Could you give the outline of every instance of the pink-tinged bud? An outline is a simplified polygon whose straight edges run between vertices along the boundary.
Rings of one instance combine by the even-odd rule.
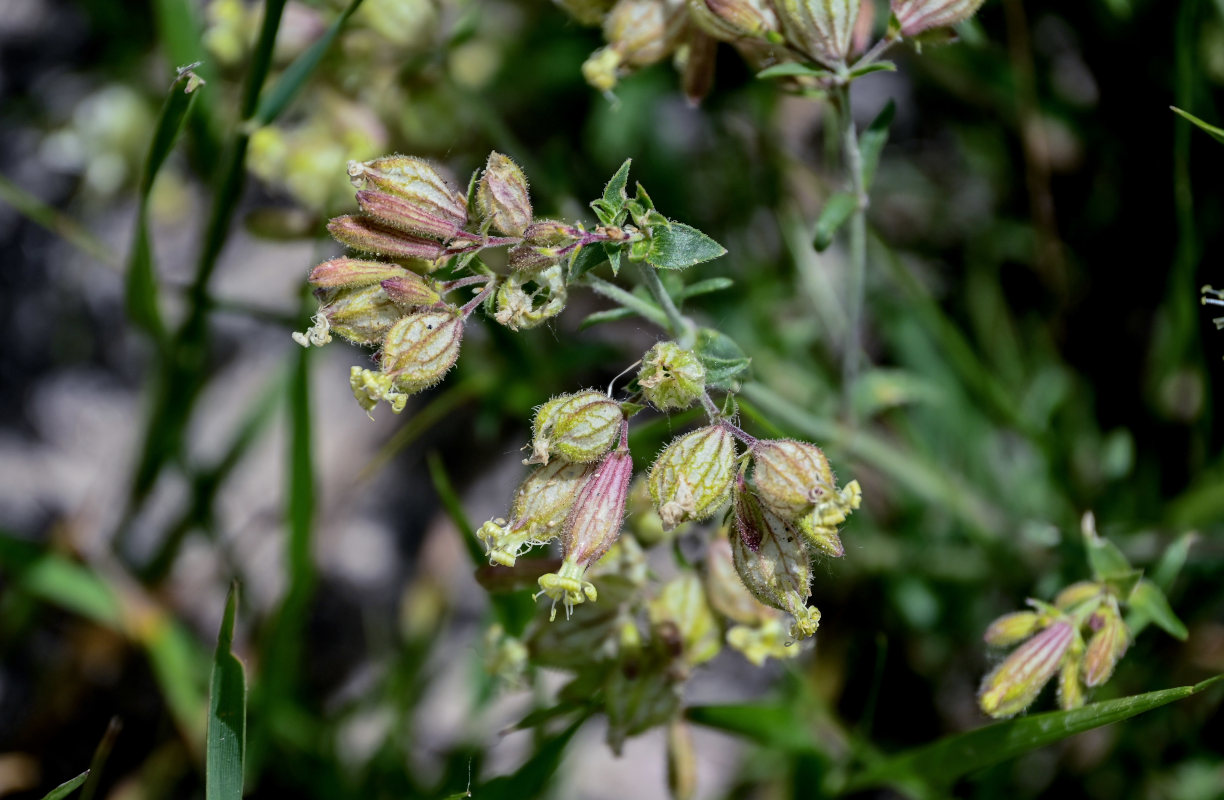
[[[537,410],[533,425],[532,457],[526,462],[547,464],[553,455],[569,461],[586,463],[600,459],[616,441],[621,432],[625,416],[620,404],[598,390],[586,390],[578,393],[561,395],[548,401]]]
[[[391,377],[397,390],[410,395],[437,384],[458,359],[464,328],[464,319],[453,308],[412,313],[402,318],[387,332],[380,358],[382,372]]]
[[[1117,663],[1124,654],[1129,644],[1129,634],[1115,603],[1112,599],[1095,613],[1099,620],[1099,626],[1088,642],[1084,657],[1082,674],[1084,682],[1090,688],[1103,684],[1111,677]]]
[[[348,172],[353,185],[359,189],[372,187],[382,192],[400,197],[429,215],[450,221],[457,229],[465,226],[468,220],[467,197],[442,176],[440,172],[427,162],[417,158],[402,156],[390,156],[363,163],[353,161],[349,163]]]
[[[1099,601],[1105,597],[1105,590],[1101,583],[1089,581],[1081,581],[1070,585],[1059,592],[1055,599],[1054,604],[1057,609],[1065,611],[1090,601]]]
[[[355,216],[341,216],[331,220],[328,225],[329,233],[340,243],[354,250],[396,259],[419,259],[429,263],[431,270],[441,266],[445,250],[444,246],[436,240],[411,235],[399,230],[381,225],[371,218]]]
[[[380,285],[393,302],[404,308],[409,309],[428,307],[440,302],[442,298],[431,281],[411,272],[404,271],[404,273],[382,281]]]
[[[1058,620],[1031,638],[1015,650],[984,679],[979,694],[979,703],[982,710],[991,717],[998,718],[1013,716],[1027,708],[1059,669],[1074,637],[1073,625],[1068,621]]]
[[[555,459],[549,464],[539,467],[521,484],[515,495],[509,522],[497,519],[485,523],[477,533],[492,563],[513,567],[518,556],[529,547],[548,542],[558,537],[583,485],[595,470],[595,464],[577,464]]]
[[[821,64],[834,69],[844,66],[852,45],[852,39],[861,0],[778,0],[775,4],[788,43]]]
[[[594,602],[598,596],[595,586],[584,578],[587,569],[598,560],[619,537],[623,520],[629,484],[633,469],[632,458],[628,448],[628,421],[622,420],[620,431],[620,444],[601,461],[590,478],[583,486],[566,520],[562,534],[563,562],[560,571],[541,576],[538,581],[542,593],[552,599],[554,604],[550,618],[555,618],[555,603],[562,600],[568,616],[574,606],[588,599]]]
[[[911,37],[926,30],[954,25],[974,15],[985,0],[892,0],[891,6],[903,36]]]
[[[763,38],[773,32],[779,31],[778,18],[766,0],[687,0],[690,14],[695,23],[711,36],[724,41],[732,41],[745,38],[752,39]]]
[[[434,213],[428,208],[392,194],[369,190],[361,190],[355,195],[362,211],[374,218],[380,223],[411,233],[421,234],[439,239],[445,242],[452,238],[462,229],[462,225],[451,219]]]
[[[525,232],[523,242],[508,250],[508,266],[513,272],[535,273],[557,264],[566,254],[566,248],[577,241],[578,231],[563,223],[552,220],[539,220],[531,224]]]
[[[402,315],[402,310],[394,304],[378,284],[353,288],[343,287],[315,290],[320,302],[320,313],[325,319],[330,330],[358,344],[367,345],[377,344]]]
[[[761,501],[772,511],[788,520],[794,520],[811,512],[817,505],[838,500],[833,474],[822,451],[814,445],[793,440],[759,440],[750,449],[753,462],[752,481]]]
[[[319,288],[356,287],[368,286],[411,274],[405,269],[397,265],[374,261],[365,261],[344,257],[327,260],[313,268],[308,278],[309,283]]]
[[[736,452],[734,436],[724,426],[711,425],[678,437],[669,444],[660,454],[651,468],[648,480],[649,489],[666,531],[684,522],[706,519],[713,515],[730,497],[734,475]]]
[[[516,237],[523,236],[531,223],[533,213],[528,191],[527,180],[521,168],[508,157],[496,152],[491,152],[477,187],[476,201],[483,217],[490,222],[492,229],[506,236]]]
[[[1041,618],[1036,612],[1028,611],[1020,611],[1003,615],[992,622],[986,630],[983,637],[985,642],[989,645],[997,647],[1008,647],[1019,643],[1035,633]]]
[[[794,621],[790,633],[793,638],[799,639],[813,636],[819,626],[820,610],[807,607],[811,577],[809,555],[803,538],[791,524],[765,507],[739,477],[734,493],[735,526],[737,535],[731,537],[734,563],[744,585],[761,603],[790,613]]]

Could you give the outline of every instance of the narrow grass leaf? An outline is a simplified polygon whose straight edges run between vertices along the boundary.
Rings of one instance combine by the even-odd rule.
[[[23,187],[0,175],[0,200],[8,204],[25,217],[107,267],[117,271],[121,265],[120,259],[107,245],[74,219],[46,204]]]
[[[857,791],[884,785],[892,785],[903,790],[917,785],[939,790],[947,789],[960,777],[1059,741],[1081,732],[1123,720],[1196,694],[1224,677],[1219,676],[1193,686],[1185,686],[1092,704],[1075,710],[1050,712],[997,723],[966,733],[949,737],[874,764],[848,781],[845,791]]]
[[[60,800],[67,797],[84,783],[87,779],[90,773],[87,769],[86,771],[72,779],[61,784],[43,797],[43,800]]]
[[[89,776],[81,792],[80,800],[91,800],[96,793],[103,773],[103,769],[111,754],[115,741],[122,729],[122,721],[116,716],[111,718],[103,735],[96,748],[90,764]]]
[[[427,458],[428,468],[432,483],[445,512],[460,532],[465,547],[474,565],[479,568],[485,564],[487,559],[477,539],[475,530],[463,509],[461,500],[456,492],[439,455],[435,452],[430,452]]]
[[[812,237],[813,247],[819,252],[826,250],[832,243],[837,232],[853,213],[856,207],[856,201],[853,195],[847,192],[837,192],[828,198],[817,220]]]
[[[817,68],[796,62],[788,62],[771,66],[757,73],[755,78],[762,79],[768,79],[786,77],[816,77],[821,78],[832,77],[833,73],[825,69]]]
[[[349,4],[327,29],[324,34],[290,64],[271,88],[261,96],[255,116],[255,123],[260,126],[268,125],[280,115],[306,83],[326,53],[363,0],[352,0]]]
[[[870,190],[878,167],[882,151],[888,137],[890,126],[895,114],[895,104],[891,99],[860,137],[860,149],[862,162],[863,182],[865,190]]]
[[[1172,111],[1193,124],[1208,134],[1218,142],[1224,143],[1224,129],[1210,124],[1195,116],[1175,106],[1169,106]]]
[[[233,636],[238,600],[237,584],[230,589],[218,637],[210,684],[206,760],[206,800],[240,800],[242,796],[246,737],[246,688],[244,668],[232,651]]]

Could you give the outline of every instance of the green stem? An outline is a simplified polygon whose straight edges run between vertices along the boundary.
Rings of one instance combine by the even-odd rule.
[[[865,185],[862,156],[852,113],[849,86],[837,87],[835,97],[840,117],[843,153],[852,193],[857,201],[849,223],[848,333],[843,362],[843,386],[847,399],[860,366],[862,345],[862,322],[865,292],[866,254],[866,213],[869,201]]]
[[[696,327],[694,323],[680,312],[662,284],[655,269],[648,264],[642,262],[639,266],[643,279],[643,283],[666,314],[668,324],[663,326],[675,338],[680,346],[685,349],[691,349],[696,343]]]
[[[609,282],[595,276],[587,276],[584,280],[587,285],[597,293],[615,302],[664,329],[671,331],[671,323],[666,313],[635,295]]]

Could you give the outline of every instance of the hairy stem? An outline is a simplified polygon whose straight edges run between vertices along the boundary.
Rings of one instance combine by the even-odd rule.
[[[643,278],[643,283],[666,314],[668,324],[663,326],[677,341],[680,346],[685,349],[691,349],[696,341],[696,327],[694,323],[680,312],[665,289],[655,269],[648,264],[640,263],[639,268]]]

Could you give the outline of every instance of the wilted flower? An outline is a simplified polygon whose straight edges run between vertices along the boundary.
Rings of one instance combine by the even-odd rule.
[[[496,295],[496,310],[493,316],[496,321],[512,330],[530,329],[539,325],[558,314],[564,309],[567,299],[567,292],[564,273],[561,265],[556,264],[538,273],[517,271],[508,276],[501,282]],[[525,288],[528,284],[535,284],[530,291]]]
[[[642,359],[642,366],[638,374],[638,382],[648,402],[658,409],[664,411],[688,408],[700,398],[705,389],[706,370],[697,355],[674,342],[666,341],[655,344]]]

